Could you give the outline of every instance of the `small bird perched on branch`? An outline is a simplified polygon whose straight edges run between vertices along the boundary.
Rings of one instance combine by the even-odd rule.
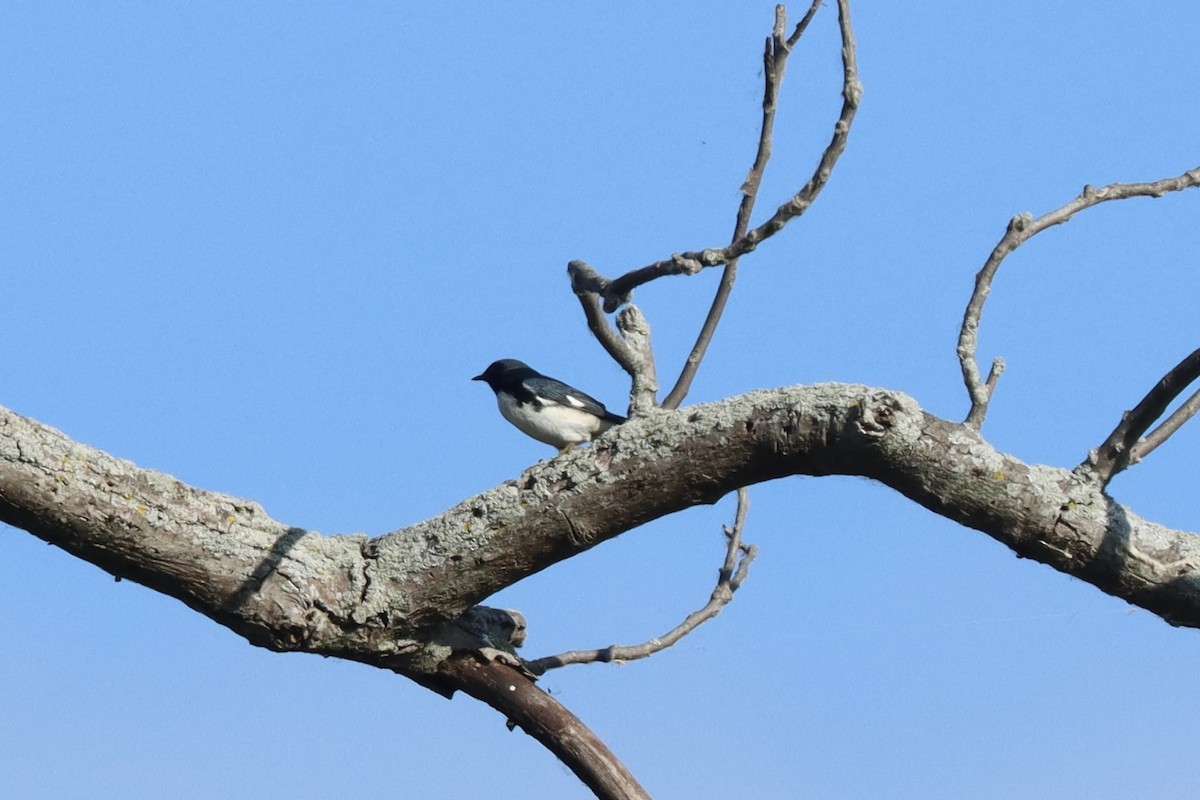
[[[471,379],[484,381],[494,391],[501,414],[518,429],[536,440],[555,446],[562,454],[579,443],[592,440],[613,426],[626,421],[624,417],[609,412],[602,403],[587,394],[564,383],[539,373],[521,361],[513,359],[503,359],[494,362],[481,374]]]

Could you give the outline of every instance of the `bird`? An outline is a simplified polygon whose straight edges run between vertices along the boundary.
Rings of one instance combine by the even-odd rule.
[[[521,431],[534,439],[558,448],[560,454],[569,451],[577,444],[590,441],[615,425],[625,422],[626,418],[608,411],[600,401],[569,385],[540,373],[521,361],[514,359],[501,359],[490,364],[485,371],[471,379],[485,382],[494,391],[501,415]]]

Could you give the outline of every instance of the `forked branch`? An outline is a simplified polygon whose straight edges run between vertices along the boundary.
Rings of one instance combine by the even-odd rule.
[[[707,267],[723,265],[754,250],[758,245],[778,232],[792,219],[801,215],[810,207],[827,182],[846,145],[850,131],[862,94],[862,87],[858,78],[855,41],[852,27],[848,0],[838,0],[840,30],[842,42],[843,86],[843,103],[830,143],[825,149],[811,178],[798,192],[781,205],[770,218],[725,247],[677,253],[668,258],[629,272],[613,280],[601,278],[589,285],[573,284],[575,291],[592,291],[600,295],[605,312],[611,313],[628,300],[634,288],[666,275],[694,274]]]
[[[1194,393],[1159,426],[1145,436],[1133,446],[1132,463],[1136,463],[1141,460],[1164,442],[1200,410],[1200,390]]]
[[[1127,184],[1115,183],[1096,189],[1089,185],[1073,200],[1059,208],[1035,219],[1028,212],[1012,217],[1004,234],[976,276],[974,289],[965,311],[958,340],[957,353],[971,406],[963,423],[978,430],[983,423],[996,382],[1004,368],[1003,359],[995,359],[986,381],[982,379],[976,356],[979,326],[984,304],[990,292],[992,281],[1003,260],[1018,247],[1043,230],[1066,222],[1081,211],[1107,201],[1141,197],[1156,197],[1200,185],[1200,166],[1177,176],[1152,182]]]
[[[726,539],[726,552],[723,564],[719,571],[717,584],[705,606],[689,615],[678,625],[663,635],[637,645],[613,645],[603,648],[571,651],[526,662],[524,667],[537,676],[550,670],[574,664],[624,662],[646,658],[673,645],[719,613],[731,600],[747,576],[750,564],[757,555],[757,547],[743,543],[742,539],[749,503],[748,490],[744,487],[737,490],[738,503],[733,525],[723,528]]]
[[[763,58],[764,92],[759,140],[754,161],[741,188],[742,196],[736,217],[731,243],[735,243],[746,234],[764,173],[772,151],[773,129],[778,97],[788,57],[814,16],[823,0],[814,1],[789,38],[784,39],[786,24],[786,8],[782,5],[776,5],[775,24],[771,35],[766,40]],[[685,362],[674,386],[663,401],[663,408],[677,409],[689,390],[725,309],[736,278],[738,259],[734,258],[725,264],[720,282],[695,343]]]
[[[1195,393],[1161,425],[1144,439],[1143,435],[1165,412],[1168,406],[1200,376],[1200,349],[1196,349],[1165,375],[1133,409],[1124,413],[1120,422],[1104,442],[1089,454],[1087,459],[1077,467],[1076,472],[1089,474],[1103,486],[1107,485],[1114,476],[1139,460],[1158,446],[1195,414],[1200,406],[1200,392]]]
[[[590,265],[575,259],[568,264],[568,273],[586,318],[589,329],[609,354],[632,378],[630,413],[634,416],[644,414],[657,404],[658,384],[648,322],[638,308],[632,304],[623,309],[615,330],[601,309],[597,293],[577,287],[596,285],[601,279]]]

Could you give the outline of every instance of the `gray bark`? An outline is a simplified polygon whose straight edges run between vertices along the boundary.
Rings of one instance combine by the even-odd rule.
[[[929,415],[905,394],[858,385],[832,383],[753,392],[716,403],[651,413],[618,427],[591,446],[531,467],[519,477],[462,502],[439,516],[379,537],[321,535],[272,520],[253,502],[195,488],[73,441],[54,429],[0,408],[0,518],[111,572],[175,597],[262,647],[333,655],[395,670],[436,688],[437,669],[453,651],[480,641],[456,622],[467,610],[505,586],[644,523],[688,507],[713,502],[740,486],[792,475],[859,475],[882,482],[942,516],[987,533],[1023,557],[1036,559],[1181,625],[1200,627],[1200,538],[1144,520],[1109,497],[1097,480],[1064,469],[1028,464],[996,450],[973,428]]]

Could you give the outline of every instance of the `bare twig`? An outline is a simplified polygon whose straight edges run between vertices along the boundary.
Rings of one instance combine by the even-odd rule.
[[[781,205],[771,218],[725,247],[678,253],[669,258],[629,272],[611,281],[603,280],[599,288],[605,311],[611,313],[627,300],[631,291],[638,286],[667,275],[694,274],[707,267],[719,266],[748,253],[780,230],[792,219],[803,214],[812,204],[827,182],[836,163],[844,151],[853,120],[862,95],[862,86],[858,78],[855,41],[850,18],[849,0],[838,0],[840,29],[842,41],[843,83],[843,105],[830,142],[824,151],[811,178],[796,194]],[[585,289],[575,282],[574,287],[577,293]]]
[[[795,46],[806,30],[809,24],[817,11],[824,2],[824,0],[814,0],[810,7],[796,27],[790,37],[786,40],[785,45],[789,50]],[[776,7],[777,13],[777,20],[784,9],[781,4]],[[784,26],[781,22],[778,27],[781,31]]]
[[[730,586],[730,601],[733,593],[738,589],[748,573],[749,564],[758,553],[755,545],[744,545],[742,540],[749,503],[748,488],[742,487],[737,490],[737,505],[733,527],[724,526],[723,531],[727,538],[726,557],[719,575],[719,583],[726,580]]]
[[[570,651],[526,662],[524,667],[537,676],[566,665],[602,662],[625,662],[645,658],[673,645],[707,621],[717,616],[730,601],[747,576],[750,564],[757,555],[757,547],[743,544],[742,538],[749,501],[747,488],[737,489],[738,504],[733,525],[724,527],[727,542],[725,558],[719,573],[717,584],[705,606],[689,615],[677,626],[662,636],[633,646],[614,645],[598,649]]]
[[[1164,442],[1200,410],[1200,390],[1198,390],[1160,425],[1132,446],[1131,463],[1137,463]]]
[[[788,40],[783,38],[786,26],[786,8],[782,5],[776,5],[775,23],[772,35],[766,39],[763,58],[764,90],[759,140],[755,158],[742,186],[742,197],[737,214],[731,242],[736,242],[746,233],[766,165],[771,156],[773,129],[778,97],[784,74],[788,55],[807,27],[823,0],[815,0]],[[734,258],[725,265],[721,279],[706,317],[692,349],[675,384],[663,402],[663,408],[676,409],[686,396],[721,318],[736,279],[738,259]]]
[[[649,796],[624,765],[583,722],[520,671],[502,662],[483,659],[468,653],[460,653],[446,660],[439,668],[439,674],[455,688],[486,703],[505,715],[512,725],[518,726],[546,747],[600,798],[619,800],[651,800]]]
[[[1035,219],[1028,212],[1012,217],[1005,233],[977,275],[973,292],[965,311],[957,346],[957,352],[971,405],[965,424],[977,430],[981,427],[997,380],[1003,369],[1003,360],[996,359],[987,380],[982,380],[976,356],[979,327],[983,306],[989,294],[993,279],[1000,265],[1009,254],[1033,236],[1048,228],[1067,222],[1078,212],[1107,201],[1139,197],[1160,197],[1167,193],[1200,186],[1200,166],[1178,176],[1147,183],[1122,184],[1116,183],[1097,189],[1088,184],[1072,202]]]
[[[1076,472],[1089,474],[1104,487],[1117,474],[1157,447],[1194,414],[1200,403],[1200,391],[1195,394],[1157,429],[1139,446],[1139,439],[1185,389],[1200,376],[1200,349],[1196,349],[1168,372],[1133,409],[1124,413],[1120,422],[1106,440],[1096,449],[1090,452],[1086,460],[1076,468]]]

